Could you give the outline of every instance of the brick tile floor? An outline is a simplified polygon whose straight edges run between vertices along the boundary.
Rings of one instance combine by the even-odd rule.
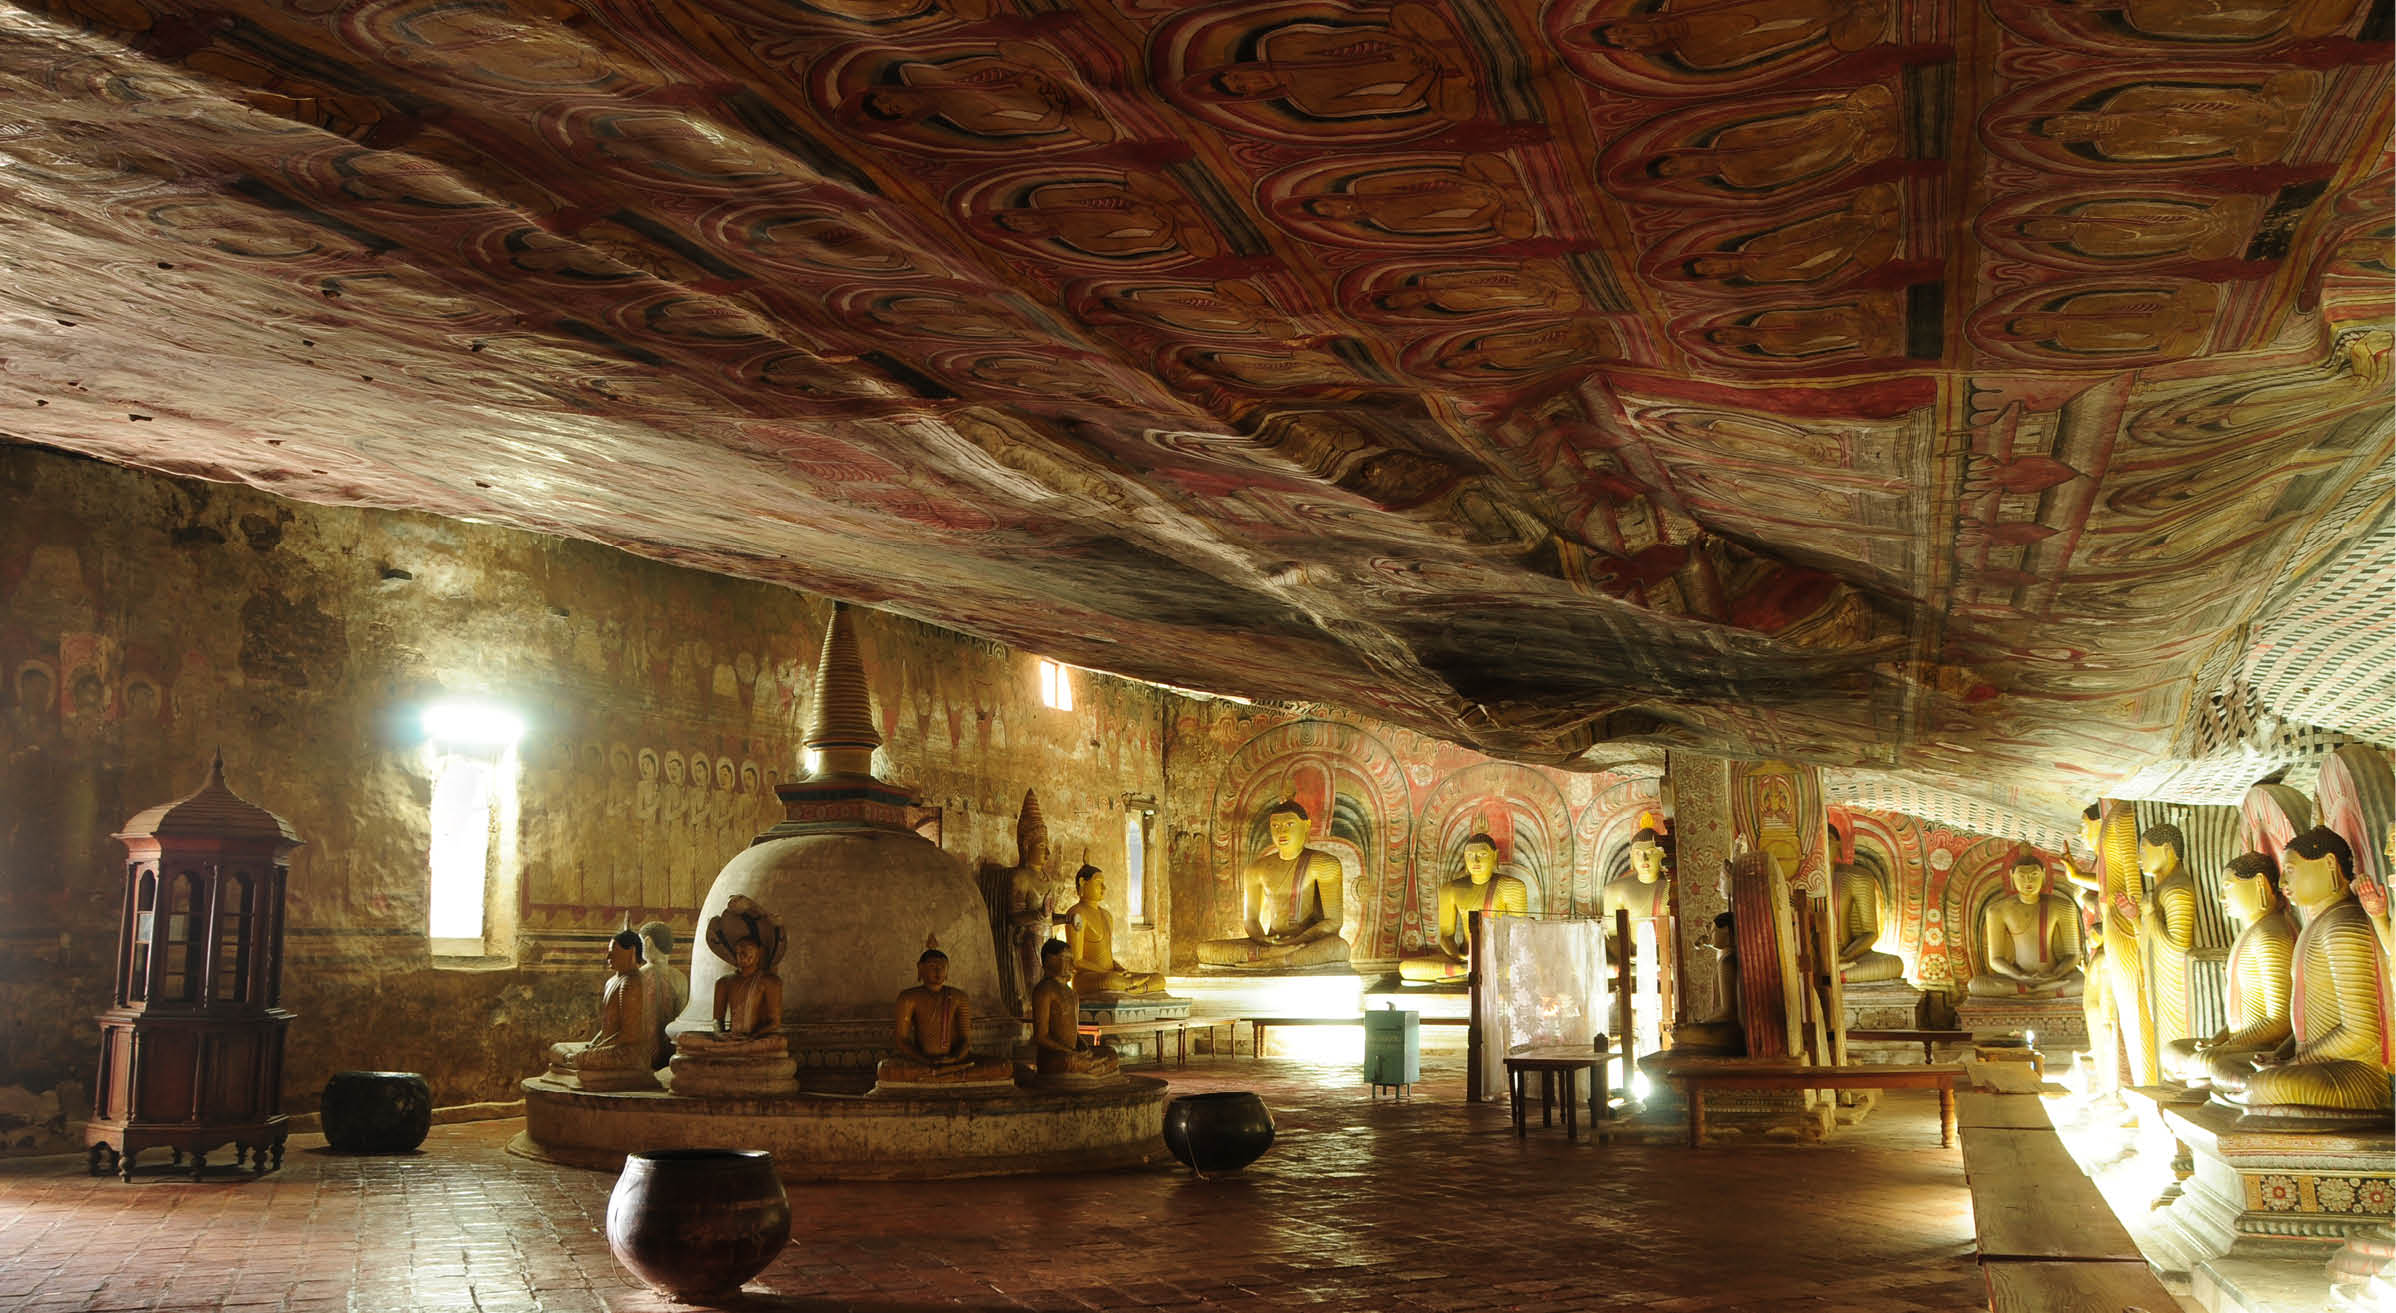
[[[1517,1142],[1501,1105],[1464,1106],[1459,1068],[1438,1070],[1409,1103],[1370,1102],[1353,1068],[1227,1058],[1169,1073],[1177,1090],[1256,1088],[1275,1111],[1280,1141],[1245,1177],[1202,1182],[1179,1170],[934,1184],[793,1186],[794,1240],[735,1307],[801,1313],[913,1313],[917,1310],[1308,1310],[1312,1313],[1647,1310],[1657,1313],[1947,1313],[1985,1309],[1958,1153],[1938,1147],[1933,1095],[1901,1094],[1827,1144],[1720,1147],[1566,1144],[1560,1127]],[[424,1311],[435,1313],[649,1313],[678,1307],[636,1285],[611,1261],[601,1229],[612,1176],[514,1159],[502,1150],[518,1121],[439,1126],[417,1156],[362,1158],[329,1155],[316,1137],[295,1138],[282,1171],[257,1180],[90,1179],[77,1158],[0,1162],[0,1310]]]

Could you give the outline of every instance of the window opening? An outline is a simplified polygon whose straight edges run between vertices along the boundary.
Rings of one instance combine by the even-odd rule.
[[[1041,699],[1044,706],[1053,709],[1071,711],[1074,707],[1071,668],[1047,659],[1041,659],[1038,663]]]

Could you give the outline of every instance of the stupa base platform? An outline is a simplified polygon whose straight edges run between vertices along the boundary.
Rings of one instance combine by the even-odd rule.
[[[806,1093],[771,1097],[689,1098],[657,1090],[608,1093],[577,1090],[541,1076],[522,1081],[527,1126],[508,1146],[510,1152],[535,1160],[606,1171],[619,1171],[628,1151],[736,1146],[769,1150],[786,1181],[961,1179],[982,1176],[1081,1172],[1144,1165],[1169,1157],[1161,1135],[1166,1082],[1133,1075],[1101,1090],[1022,1089],[993,1097],[845,1097]]]

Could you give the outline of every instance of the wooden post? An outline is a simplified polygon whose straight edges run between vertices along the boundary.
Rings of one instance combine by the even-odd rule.
[[[1837,957],[1840,942],[1834,899],[1816,899],[1819,932],[1825,947],[1826,971],[1826,1013],[1832,1039],[1831,1060],[1834,1065],[1845,1066],[1848,1060],[1846,1025],[1840,964]]]
[[[1635,942],[1632,936],[1628,909],[1618,908],[1614,914],[1616,940],[1622,947],[1615,968],[1616,1015],[1615,1020],[1615,1046],[1623,1055],[1625,1089],[1629,1086],[1630,1063],[1635,1055]]]
[[[1471,950],[1468,974],[1469,1017],[1468,1026],[1467,1102],[1476,1105],[1484,1097],[1482,1064],[1484,1020],[1482,998],[1483,967],[1486,956],[1485,912],[1474,910],[1468,915],[1468,933]]]

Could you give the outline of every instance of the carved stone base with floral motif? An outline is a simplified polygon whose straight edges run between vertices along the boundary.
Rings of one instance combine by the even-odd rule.
[[[2386,1130],[2312,1133],[2240,1131],[2235,1110],[2207,1104],[2163,1106],[2159,1112],[2175,1139],[2189,1150],[2195,1168],[2179,1198],[2162,1214],[2168,1225],[2202,1257],[2307,1257],[2322,1263],[2350,1236],[2385,1226],[2396,1213],[2396,1134]]]

